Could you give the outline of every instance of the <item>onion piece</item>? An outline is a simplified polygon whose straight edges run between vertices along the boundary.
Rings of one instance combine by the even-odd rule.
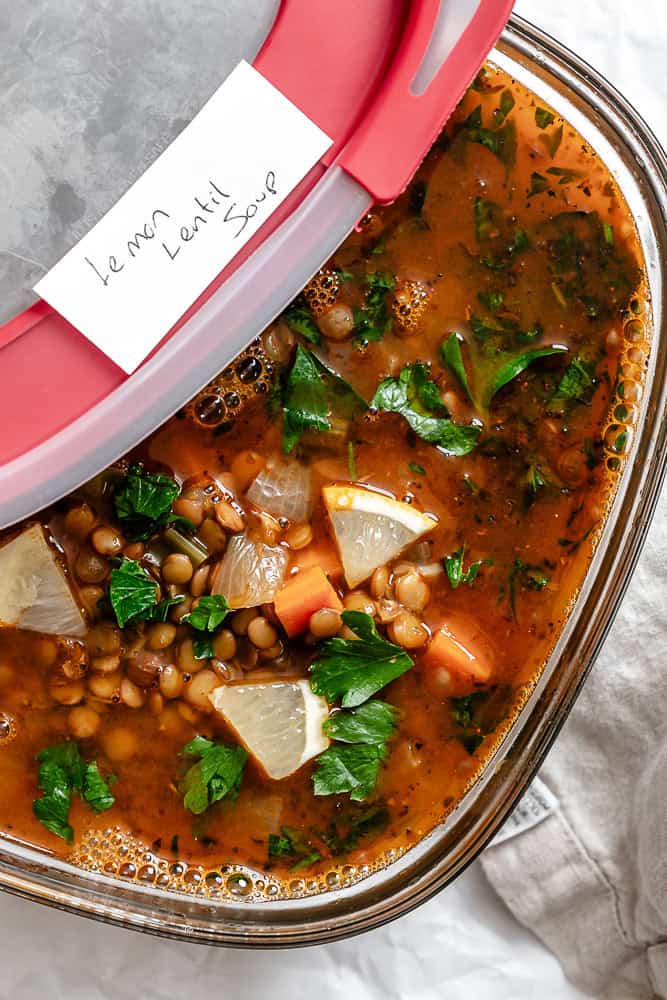
[[[0,548],[0,624],[48,634],[82,637],[87,631],[84,620],[56,554],[47,541],[41,524],[34,524],[12,540]]]
[[[308,520],[312,509],[312,478],[310,470],[295,459],[274,458],[269,460],[248,489],[246,496],[254,506],[277,517],[283,517],[295,522],[303,522]]]
[[[289,558],[288,550],[280,547],[272,547],[250,538],[245,534],[236,534],[230,539],[224,557],[213,570],[211,593],[224,595],[232,609],[255,607],[265,603],[271,603],[284,578]]]

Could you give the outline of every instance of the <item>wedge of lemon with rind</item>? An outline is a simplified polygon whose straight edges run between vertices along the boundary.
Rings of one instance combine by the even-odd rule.
[[[0,548],[0,626],[12,626],[25,630],[76,637],[85,636],[86,624],[55,552],[48,542],[41,524],[33,524]]]
[[[313,693],[307,680],[224,685],[211,692],[210,699],[214,708],[236,734],[239,740],[271,779],[280,780],[289,776],[328,747],[329,741],[323,732],[323,724],[329,713],[327,701]]]
[[[375,569],[390,562],[436,526],[437,522],[434,517],[424,514],[410,505],[377,492],[356,486],[332,485],[323,488],[322,493],[343,566],[347,585],[354,588],[371,576]]]

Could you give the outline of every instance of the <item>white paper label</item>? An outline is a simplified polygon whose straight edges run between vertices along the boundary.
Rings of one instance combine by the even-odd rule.
[[[558,800],[543,782],[539,778],[535,778],[526,792],[519,801],[514,810],[491,842],[490,846],[496,846],[509,839],[535,827],[559,808]]]
[[[330,146],[333,141],[248,63],[241,62],[186,128],[109,211],[37,284],[34,290],[127,373],[133,372],[214,278],[242,248]]]

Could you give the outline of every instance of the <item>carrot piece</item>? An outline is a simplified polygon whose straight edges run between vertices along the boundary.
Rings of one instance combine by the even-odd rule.
[[[336,550],[332,545],[325,542],[320,542],[309,545],[293,554],[290,566],[292,570],[302,572],[315,566],[319,566],[331,580],[340,579],[343,575],[343,568]]]
[[[312,566],[291,577],[275,595],[274,602],[275,612],[288,636],[292,637],[307,631],[311,614],[325,607],[342,611],[343,605],[323,570],[320,566]]]
[[[491,677],[494,657],[491,643],[473,619],[460,614],[442,623],[434,632],[427,648],[422,657],[422,664],[430,670],[442,671],[444,680],[445,675],[449,675],[446,686],[450,695],[462,695],[471,692],[475,685],[486,684]]]

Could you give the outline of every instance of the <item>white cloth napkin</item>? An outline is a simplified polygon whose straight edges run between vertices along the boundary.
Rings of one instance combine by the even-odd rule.
[[[523,813],[533,806],[534,825],[515,823],[483,854],[482,863],[488,879],[520,921],[533,930],[558,957],[571,981],[598,997],[625,999],[667,995],[667,636],[665,605],[667,590],[667,498],[665,494],[644,553],[610,637],[572,713],[541,771],[537,791],[523,805]],[[553,797],[544,804],[543,784]]]

